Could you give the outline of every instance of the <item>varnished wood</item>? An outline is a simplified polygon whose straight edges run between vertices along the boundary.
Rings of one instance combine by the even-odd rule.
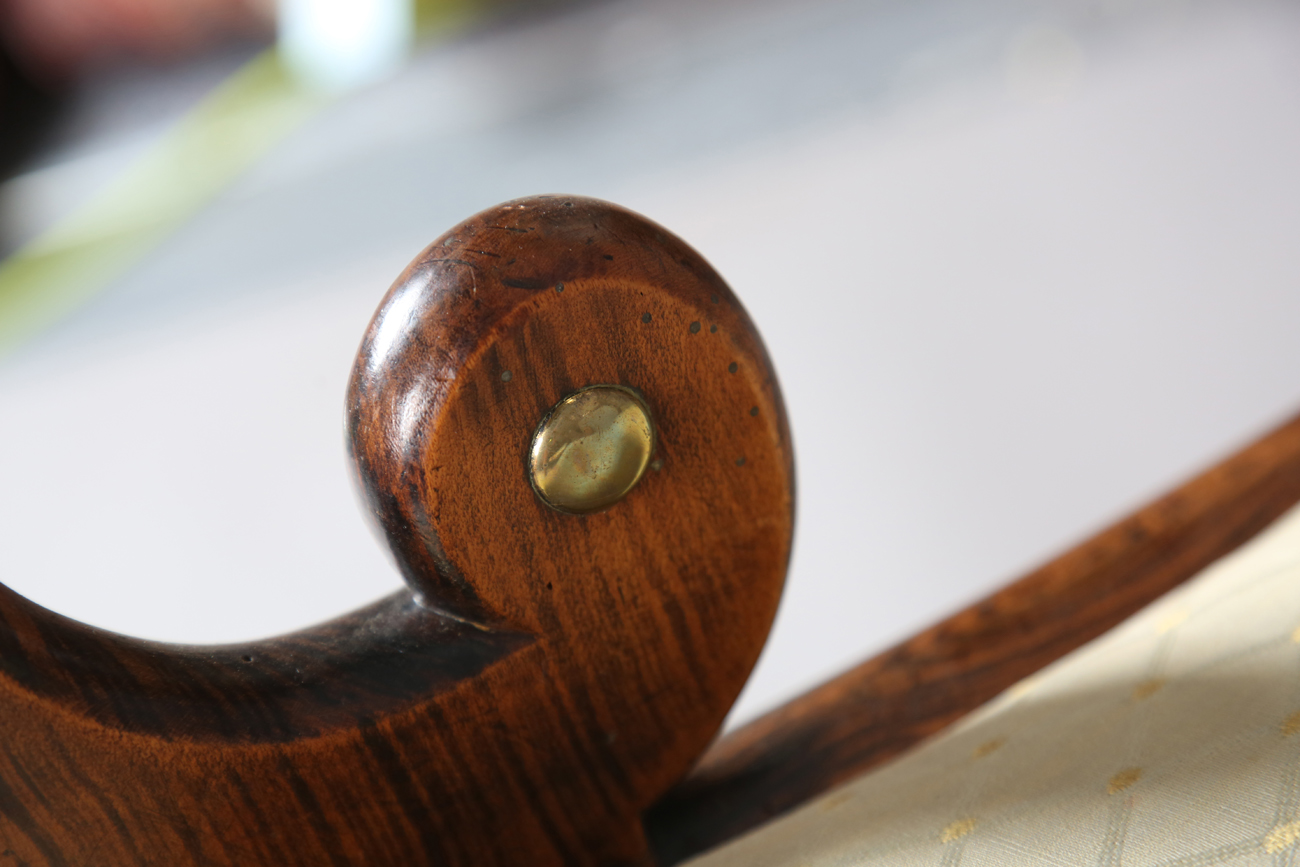
[[[780,391],[754,328],[732,293],[697,253],[659,227],[622,209],[592,200],[553,197],[512,202],[474,217],[428,247],[389,291],[363,341],[348,393],[347,437],[364,500],[412,589],[333,623],[284,638],[230,647],[182,647],[138,641],[71,622],[0,588],[0,847],[6,863],[79,867],[124,865],[535,865],[645,863],[646,848],[638,817],[686,770],[714,735],[760,650],[779,598],[791,540],[793,467]],[[597,382],[633,387],[649,404],[659,433],[656,466],[622,502],[594,515],[562,515],[539,502],[527,479],[527,451],[537,422],[561,397]]]
[[[739,303],[699,255],[662,229],[615,206],[583,199],[548,197],[509,203],[468,220],[426,249],[388,292],[363,342],[348,394],[348,442],[365,502],[411,588],[337,621],[298,634],[239,646],[186,647],[138,641],[74,623],[0,588],[0,859],[29,865],[199,865],[648,864],[647,833],[662,866],[723,841],[902,751],[1125,617],[1247,539],[1300,497],[1300,419],[1001,592],[718,742],[684,781],[656,803],[712,738],[759,652],[779,596],[793,525],[793,465],[780,393],[760,341]],[[528,480],[528,445],[538,421],[561,398],[594,383],[634,388],[651,408],[660,442],[654,468],[623,502],[593,515],[560,514],[539,502]]]
[[[1245,542],[1300,499],[1300,421],[1298,417],[1200,476],[997,593],[723,738],[647,817],[647,830],[661,867],[721,843],[885,761],[949,725],[1021,679],[1099,635]]]

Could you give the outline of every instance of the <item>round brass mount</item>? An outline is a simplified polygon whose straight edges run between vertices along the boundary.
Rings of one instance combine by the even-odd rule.
[[[620,501],[637,485],[651,461],[655,448],[655,430],[649,409],[642,398],[632,389],[616,385],[592,385],[565,397],[542,419],[533,437],[530,451],[529,472],[531,484],[543,502],[562,513],[585,514],[600,511]]]

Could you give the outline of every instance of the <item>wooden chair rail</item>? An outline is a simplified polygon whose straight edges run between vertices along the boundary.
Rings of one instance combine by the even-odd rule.
[[[730,839],[899,754],[969,713],[1018,681],[1096,637],[1244,543],[1300,499],[1300,415],[1223,462],[1011,585],[721,739],[708,750],[694,770],[646,815],[646,830],[660,867],[665,867]]]

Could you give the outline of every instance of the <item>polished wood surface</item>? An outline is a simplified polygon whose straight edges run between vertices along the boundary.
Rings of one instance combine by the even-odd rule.
[[[411,589],[310,631],[238,646],[190,647],[144,642],[78,624],[0,588],[0,862],[31,865],[555,865],[669,864],[729,839],[906,750],[1038,669],[1101,633],[1255,534],[1300,497],[1300,418],[1017,583],[717,742],[674,788],[711,740],[758,655],[779,599],[793,526],[793,459],[779,388],[760,340],[738,301],[697,253],[656,225],[612,205],[578,198],[540,196],[485,211],[431,244],[388,291],[362,343],[347,395],[347,438],[362,499]],[[593,514],[562,514],[541,502],[529,481],[529,447],[538,423],[562,398],[598,383],[634,390],[653,415],[658,444],[650,470],[624,500]]]
[[[1300,421],[1298,417],[1200,476],[997,593],[723,738],[646,818],[647,831],[661,867],[724,842],[897,755],[967,714],[1016,682],[1099,635],[1246,541],[1300,499]]]
[[[754,328],[732,293],[699,255],[658,226],[612,205],[576,198],[544,197],[505,204],[466,221],[425,249],[390,290],[363,340],[348,392],[347,437],[364,500],[411,589],[354,614],[300,634],[240,646],[182,647],[139,641],[77,624],[0,589],[0,861],[30,865],[248,865],[608,864],[648,862],[639,816],[687,769],[715,734],[762,646],[779,598],[793,530],[793,467],[787,426],[776,379]],[[652,470],[624,500],[594,515],[561,514],[540,502],[527,479],[528,448],[537,423],[558,400],[584,386],[602,383],[635,388],[654,414],[659,444]]]

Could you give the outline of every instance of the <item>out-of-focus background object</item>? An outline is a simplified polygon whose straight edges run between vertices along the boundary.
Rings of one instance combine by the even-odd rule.
[[[177,60],[233,37],[257,38],[271,32],[274,10],[271,0],[6,0],[0,21],[5,43],[29,74],[46,79],[66,79],[91,73],[109,63],[128,59]]]
[[[37,150],[48,143],[61,105],[78,78],[93,77],[114,66],[129,62],[175,63],[190,55],[234,39],[265,40],[273,31],[274,10],[270,0],[8,0],[0,5],[0,176],[8,176]]]
[[[345,0],[282,0],[280,7],[279,42],[284,58],[293,71],[308,84],[328,88],[347,88],[379,80],[395,70],[408,53],[415,30],[414,8],[410,0],[372,0],[363,4]]]
[[[614,199],[663,223],[699,247],[740,294],[768,342],[791,412],[801,481],[795,558],[774,635],[736,715],[749,716],[962,605],[1184,477],[1300,406],[1300,162],[1300,9],[1279,0],[962,0],[609,2],[536,6],[421,6],[426,39],[385,79],[383,62],[322,91],[236,26],[211,29],[240,38],[160,67],[97,60],[46,121],[44,138],[0,189],[0,306],[13,324],[0,370],[0,576],[22,594],[80,620],[146,637],[203,643],[272,634],[342,613],[398,586],[398,579],[356,508],[341,451],[341,391],[358,340],[382,292],[420,247],[470,213],[518,195],[557,190]]]

